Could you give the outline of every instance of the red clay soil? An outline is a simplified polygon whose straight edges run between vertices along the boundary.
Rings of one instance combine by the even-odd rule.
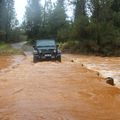
[[[17,66],[14,67],[5,73],[0,74],[0,120],[120,120],[120,89],[116,88],[105,83],[102,78],[98,76],[96,72],[91,71],[82,66],[81,63],[75,62],[69,60],[68,56],[64,56],[62,63],[56,62],[40,62],[35,64],[32,62],[32,58],[33,57],[29,56]],[[2,62],[0,59],[0,67],[4,63],[4,59]]]

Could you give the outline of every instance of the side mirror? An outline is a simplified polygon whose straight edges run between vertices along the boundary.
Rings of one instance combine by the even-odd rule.
[[[36,49],[36,46],[34,45],[33,44],[33,48]]]
[[[33,46],[33,49],[36,50],[37,50],[37,48],[34,44]]]

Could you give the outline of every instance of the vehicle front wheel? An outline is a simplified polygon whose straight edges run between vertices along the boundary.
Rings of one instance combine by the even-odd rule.
[[[61,61],[61,56],[57,57],[57,59],[60,63]]]
[[[36,56],[33,56],[33,61],[35,64],[38,60]]]

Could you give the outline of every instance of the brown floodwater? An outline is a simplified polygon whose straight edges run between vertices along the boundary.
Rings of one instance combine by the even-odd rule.
[[[104,77],[106,78],[107,77],[112,77],[114,80],[116,86],[120,88],[120,57],[103,57],[89,56],[85,56],[81,55],[83,56],[76,56],[76,59],[74,56],[74,60],[77,62],[84,64],[87,68],[92,70],[97,71]]]
[[[83,56],[63,55],[62,59],[62,63],[56,62],[45,61],[34,64],[32,61],[32,56],[29,55],[24,58],[21,56],[16,56],[11,59],[14,63],[11,68],[7,72],[3,72],[0,76],[0,120],[120,120],[120,89],[106,84],[102,77],[97,75],[98,72],[87,69],[86,66],[82,66],[81,64],[85,64],[87,60],[91,60],[92,63],[96,63],[101,61],[100,58],[91,57]],[[4,63],[4,59],[2,62],[0,59],[0,65]],[[74,62],[70,60],[74,58]],[[119,64],[119,62],[115,62],[115,64]],[[112,61],[109,62],[112,63]]]
[[[10,57],[11,56],[0,56],[0,70],[9,66],[11,62]]]

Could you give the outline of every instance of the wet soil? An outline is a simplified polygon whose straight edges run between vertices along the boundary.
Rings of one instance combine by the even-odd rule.
[[[79,56],[65,55],[63,57],[62,63],[56,62],[45,61],[34,64],[32,61],[32,56],[29,55],[24,59],[21,58],[21,56],[15,58],[17,62],[21,59],[18,65],[9,70],[9,72],[5,72],[0,75],[0,120],[120,120],[120,89],[109,85],[105,83],[102,77],[98,76],[97,72],[92,71],[87,69],[86,67],[82,66],[82,62]],[[4,60],[2,62],[0,58],[0,66],[3,64]],[[74,59],[76,61],[70,61],[70,59]]]

